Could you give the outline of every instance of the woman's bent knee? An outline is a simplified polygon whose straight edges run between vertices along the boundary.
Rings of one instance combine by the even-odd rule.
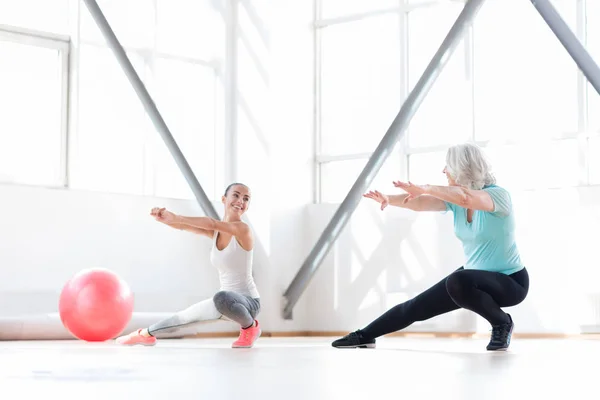
[[[465,278],[466,276],[465,274],[461,274],[461,271],[458,271],[451,274],[447,277],[446,282],[446,289],[449,295],[453,298],[461,297],[461,295],[465,292],[466,286]]]
[[[221,314],[225,314],[230,308],[232,302],[231,300],[231,296],[228,295],[228,292],[224,291],[218,291],[213,297],[214,304],[217,309]]]

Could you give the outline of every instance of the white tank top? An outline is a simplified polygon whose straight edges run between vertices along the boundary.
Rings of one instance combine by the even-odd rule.
[[[218,269],[220,284],[220,290],[225,291],[232,291],[241,294],[247,295],[253,298],[259,298],[260,296],[254,281],[252,274],[253,250],[248,251],[242,248],[234,235],[225,249],[219,250],[217,247],[217,240],[219,232],[215,231],[210,256],[211,263]]]

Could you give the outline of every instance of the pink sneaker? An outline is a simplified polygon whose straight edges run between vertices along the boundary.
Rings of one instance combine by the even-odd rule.
[[[240,329],[240,334],[237,340],[232,344],[232,348],[251,348],[256,340],[259,338],[262,332],[260,328],[257,320],[254,321],[256,322],[255,326],[245,329]]]
[[[142,335],[141,334],[142,329],[137,329],[139,330],[133,332],[128,335],[122,336],[116,339],[116,344],[127,345],[135,345],[154,346],[156,343],[156,338],[152,336],[147,337]]]

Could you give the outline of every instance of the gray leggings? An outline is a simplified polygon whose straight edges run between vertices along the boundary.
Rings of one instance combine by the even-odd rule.
[[[171,317],[153,324],[148,328],[148,332],[153,335],[162,332],[171,332],[175,331],[179,328],[200,322],[211,321],[222,319],[229,320],[236,322],[243,328],[251,327],[256,317],[260,310],[260,299],[240,294],[230,291],[219,291],[210,299],[205,300],[195,304],[184,310],[177,313]]]

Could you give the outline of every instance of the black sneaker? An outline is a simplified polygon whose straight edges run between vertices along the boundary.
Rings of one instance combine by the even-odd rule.
[[[376,348],[375,339],[365,339],[359,331],[355,331],[343,337],[332,342],[332,346],[338,348]]]
[[[490,343],[487,346],[487,350],[493,351],[498,350],[505,350],[509,347],[514,326],[513,320],[509,314],[507,314],[511,322],[504,324],[493,326]]]

